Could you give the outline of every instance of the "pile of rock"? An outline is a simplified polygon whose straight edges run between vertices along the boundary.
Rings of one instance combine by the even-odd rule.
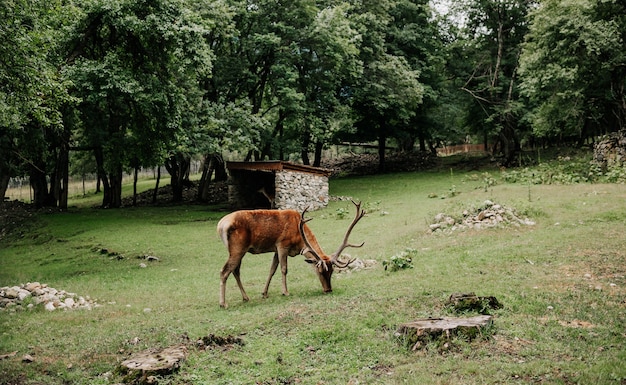
[[[100,306],[88,296],[84,297],[68,292],[50,287],[46,284],[42,284],[38,282],[30,282],[19,286],[5,287],[0,287],[0,311],[11,309],[33,308],[38,305],[43,305],[46,310],[51,311],[58,309],[62,309],[66,310],[73,309],[90,309]]]
[[[372,259],[365,259],[355,258],[352,260],[349,255],[346,254],[341,260],[341,262],[347,262],[351,260],[353,261],[350,264],[345,267],[335,267],[335,271],[342,273],[350,273],[359,271],[369,269],[375,268],[377,264],[377,261]]]
[[[605,136],[603,140],[597,142],[594,146],[593,161],[603,169],[613,166],[620,166],[626,163],[626,130],[622,130],[620,131],[611,133]]]
[[[451,231],[469,229],[481,229],[512,225],[519,227],[523,225],[532,226],[536,222],[524,217],[520,217],[514,209],[486,200],[481,207],[471,210],[463,210],[461,218],[456,218],[446,214],[440,213],[435,216],[434,221],[429,227],[432,232],[441,231]]]

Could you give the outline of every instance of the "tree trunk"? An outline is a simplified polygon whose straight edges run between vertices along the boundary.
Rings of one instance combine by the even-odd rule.
[[[98,185],[102,185],[103,196],[101,208],[105,208],[110,207],[112,194],[109,182],[108,177],[104,168],[104,162],[103,151],[101,147],[94,148],[94,155],[96,160]],[[98,193],[99,189],[98,187],[97,191]]]
[[[190,158],[182,154],[171,155],[164,165],[171,177],[171,183],[173,194],[172,201],[177,202],[181,202],[183,199],[183,190],[185,182],[185,178],[189,176]]]
[[[6,193],[10,179],[10,176],[8,172],[3,172],[5,171],[0,170],[0,199],[1,197],[0,203],[2,203],[3,202],[5,197],[6,197]]]
[[[33,202],[36,208],[49,207],[54,207],[54,199],[49,192],[48,188],[47,177],[43,170],[44,168],[40,162],[39,166],[32,166],[30,172],[30,184],[33,191]]]
[[[302,160],[304,165],[310,165],[310,161],[308,153],[310,142],[311,141],[310,137],[310,133],[308,129],[308,128],[303,132],[302,137],[302,141],[301,154]]]
[[[425,152],[427,151],[427,148],[425,136],[423,130],[420,129],[418,136],[419,145],[420,151]]]
[[[51,187],[53,198],[60,209],[67,209],[69,174],[69,145],[63,144],[60,148],[59,154],[55,168],[54,176],[51,180],[52,185]]]
[[[202,175],[198,187],[197,195],[196,199],[200,201],[205,202],[208,198],[210,182],[212,178],[215,167],[215,154],[206,154],[203,160],[202,167]]]
[[[161,167],[159,166],[157,167],[157,171],[156,182],[155,187],[153,192],[152,203],[155,204],[157,203],[158,190],[161,176]]]
[[[134,169],[133,186],[133,206],[136,206],[137,204],[137,189],[138,173],[138,169],[140,169],[136,166]]]
[[[228,179],[228,175],[226,169],[226,163],[223,158],[221,154],[215,154],[217,161],[215,165],[215,181],[219,181],[222,182],[227,180]]]
[[[215,181],[224,181],[227,177],[224,162],[220,154],[214,153],[212,154],[207,154],[204,159],[202,169],[202,176],[198,188],[197,200],[202,201],[207,201],[209,197],[208,198],[210,184],[214,173],[215,173]]]
[[[313,166],[318,167],[322,166],[321,165],[321,161],[323,148],[323,144],[321,141],[317,141],[315,145],[314,161]]]
[[[379,165],[378,170],[380,173],[384,173],[386,168],[385,166],[386,144],[386,140],[387,138],[385,130],[384,123],[380,123],[379,128],[378,149],[379,161]]]
[[[417,350],[436,342],[443,345],[454,337],[459,336],[466,340],[471,340],[485,334],[485,329],[490,328],[493,323],[491,315],[479,315],[478,316],[457,318],[457,317],[432,318],[420,319],[411,322],[400,324],[396,332],[397,337],[402,337],[407,347],[413,350]]]
[[[271,135],[265,144],[261,152],[260,159],[273,159],[272,143],[274,142],[277,136],[282,135],[283,129],[283,123],[286,115],[282,109],[279,112],[278,118]],[[281,149],[280,152],[282,155],[282,143],[283,142],[279,141]]]
[[[113,208],[118,208],[122,206],[122,200],[121,202],[122,193],[122,189],[123,173],[121,165],[116,167],[116,170],[109,174],[110,192],[110,201],[108,207]]]

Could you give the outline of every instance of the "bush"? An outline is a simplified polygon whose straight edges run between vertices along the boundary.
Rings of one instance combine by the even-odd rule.
[[[416,254],[417,250],[409,248],[398,254],[394,255],[388,260],[382,262],[385,270],[394,271],[413,268],[412,258],[411,256]]]

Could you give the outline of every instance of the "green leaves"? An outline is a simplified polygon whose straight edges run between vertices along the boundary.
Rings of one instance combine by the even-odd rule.
[[[619,100],[623,100],[624,58],[624,42],[622,37],[626,27],[624,20],[617,15],[624,11],[624,6],[612,1],[601,4],[585,0],[549,1],[545,2],[531,14],[532,24],[520,60],[521,88],[523,95],[529,98],[535,108],[531,119],[536,136],[553,137],[559,135],[580,135],[586,125],[611,124],[612,118],[604,114],[608,111],[619,120],[626,112]],[[605,13],[605,6],[617,13]]]

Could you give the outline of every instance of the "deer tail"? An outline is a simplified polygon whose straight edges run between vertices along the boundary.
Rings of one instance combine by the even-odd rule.
[[[231,225],[231,222],[229,216],[226,216],[223,218],[218,222],[217,229],[218,236],[219,236],[225,246],[228,247],[228,241],[229,229]]]

